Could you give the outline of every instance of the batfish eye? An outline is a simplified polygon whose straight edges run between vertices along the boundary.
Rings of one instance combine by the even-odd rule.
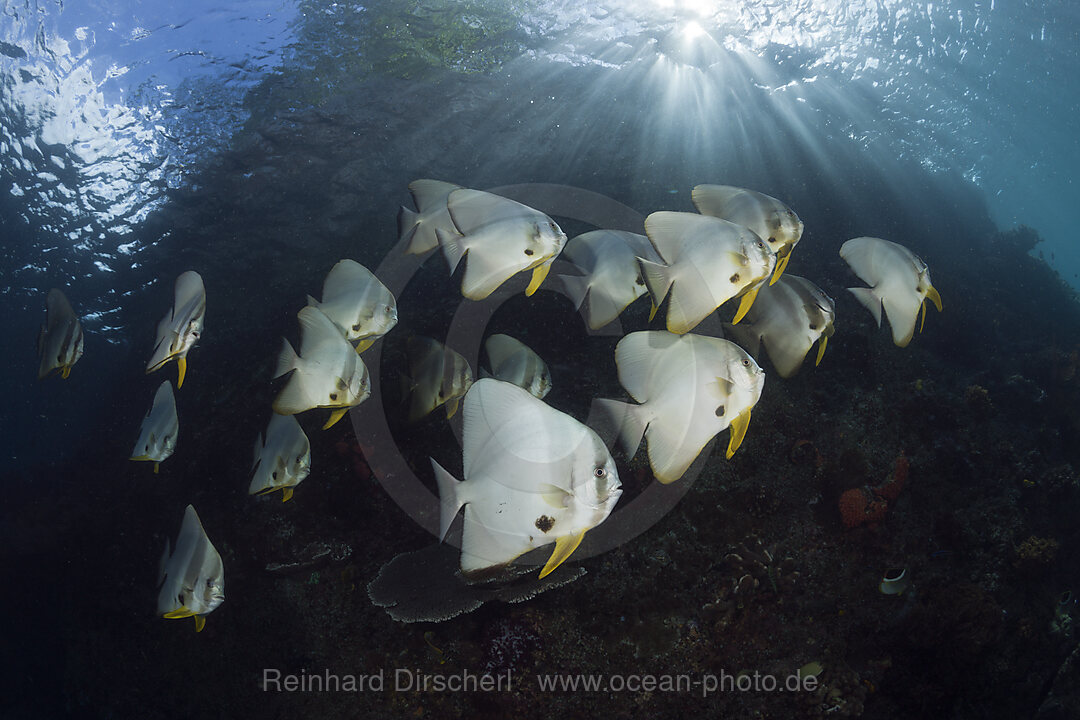
[[[597,478],[602,478],[606,476],[606,469],[603,467],[597,467],[594,471],[594,476]]]
[[[744,358],[741,362],[744,367],[749,367],[750,365],[750,361],[748,358]]]

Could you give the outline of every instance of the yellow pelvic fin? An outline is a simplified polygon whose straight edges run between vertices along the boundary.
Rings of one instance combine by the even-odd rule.
[[[178,389],[182,387],[186,373],[186,367],[187,365],[185,357],[177,357],[178,377],[177,387]]]
[[[153,472],[156,474],[160,473],[159,472],[160,462],[156,461],[154,463],[154,468]]]
[[[816,357],[815,366],[819,365],[822,359],[825,352],[828,336],[822,335],[819,340],[817,356]]]
[[[191,616],[195,614],[185,606],[182,606],[174,610],[164,614],[162,617],[166,619],[179,619]]]
[[[780,278],[785,270],[791,256],[790,252],[782,257],[778,256],[774,271],[770,280],[769,283],[771,285],[775,284]]]
[[[285,502],[289,500],[293,497],[293,487],[286,487],[282,488],[283,494],[282,498],[282,502]]]
[[[456,413],[459,407],[460,397],[454,397],[447,401],[445,406],[446,408],[446,415],[447,419],[452,418]]]
[[[726,458],[730,459],[740,446],[745,436],[750,420],[752,409],[747,409],[732,420],[729,426],[730,435],[729,444],[726,454]]]
[[[658,305],[657,305],[653,299],[650,302],[651,307],[650,308],[649,321],[651,322],[653,320],[659,309]]]
[[[62,369],[61,375],[63,379],[67,379],[69,377],[71,370],[71,366],[64,366]]]
[[[561,536],[556,540],[555,549],[538,577],[543,578],[552,572],[560,565],[574,552],[581,542],[585,534],[586,530],[582,530],[579,534],[573,535]]]
[[[345,407],[346,408],[339,408],[333,411],[327,421],[322,428],[324,431],[335,424],[348,412],[349,408]]]
[[[129,457],[129,460],[134,461],[149,461],[151,458],[147,455],[143,455],[139,456],[135,456]]]
[[[371,347],[378,338],[376,337],[367,337],[369,338],[364,338],[358,341],[357,345],[355,347],[356,352],[359,354]]]
[[[548,262],[544,262],[533,269],[531,280],[525,292],[526,296],[532,296],[540,286],[545,279],[552,265]]]
[[[753,303],[760,288],[760,285],[759,285],[743,295],[739,307],[735,316],[733,319],[732,324],[737,324],[745,315],[749,310]]]
[[[920,317],[919,332],[922,332],[925,321],[925,313],[926,306],[925,301],[920,304]]]
[[[936,289],[931,286],[926,293],[926,297],[932,301],[936,307],[936,308],[940,313],[943,308],[942,301]]]
[[[202,631],[205,625],[205,620],[204,616],[198,615],[194,615],[195,623],[195,630],[197,633]]]

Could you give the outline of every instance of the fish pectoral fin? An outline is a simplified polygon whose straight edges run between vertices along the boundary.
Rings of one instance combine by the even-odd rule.
[[[730,438],[728,448],[726,452],[726,456],[729,460],[739,447],[744,439],[751,417],[752,408],[744,411],[734,418],[729,425]]]
[[[815,366],[819,365],[822,359],[825,352],[828,336],[822,335],[819,340],[818,346],[818,350],[815,363]]]
[[[567,507],[566,499],[569,494],[565,489],[553,485],[547,484],[540,488],[542,500],[548,505],[554,509],[563,510]]]
[[[335,424],[348,412],[349,408],[340,408],[333,411],[327,421],[322,428],[324,431]]]
[[[550,262],[544,262],[533,269],[531,280],[527,287],[525,292],[526,296],[532,296],[540,286],[546,278],[551,266]]]
[[[453,397],[445,403],[446,413],[447,419],[451,419],[456,413],[459,407],[460,399],[459,397]]]
[[[205,625],[205,617],[201,615],[194,615],[195,623],[195,630],[197,633],[202,631]]]
[[[780,278],[784,272],[792,254],[789,253],[781,258],[778,256],[773,274],[769,282],[770,285],[775,284]]]
[[[543,578],[552,572],[568,558],[577,548],[580,544],[587,530],[582,530],[581,532],[574,535],[561,536],[556,540],[555,549],[538,577]]]
[[[926,297],[932,301],[939,312],[941,312],[943,309],[942,301],[939,294],[934,287],[930,287],[926,293]]]
[[[187,365],[185,357],[177,357],[178,377],[177,387],[178,389],[182,387],[186,373],[186,369]]]
[[[355,349],[358,354],[363,352],[372,346],[378,338],[376,337],[370,337],[359,340],[355,347]]]
[[[743,295],[738,309],[732,321],[733,325],[738,323],[746,314],[752,306],[760,288],[760,284]]]
[[[282,502],[285,502],[289,500],[293,497],[293,492],[294,492],[292,487],[286,487],[281,490],[283,491]]]
[[[190,610],[185,606],[182,606],[174,610],[163,614],[162,617],[166,619],[180,619],[193,616],[194,612]]]

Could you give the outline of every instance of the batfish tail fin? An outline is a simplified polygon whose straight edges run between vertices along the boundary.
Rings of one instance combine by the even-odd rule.
[[[649,418],[645,414],[640,406],[630,404],[619,401],[606,399],[599,399],[595,402],[602,412],[610,426],[617,434],[620,443],[628,456],[633,456],[637,450],[645,433]]]
[[[659,307],[667,295],[671,287],[673,280],[668,266],[640,258],[637,259],[642,275],[654,306]]]
[[[444,540],[450,527],[464,503],[460,497],[458,491],[462,483],[455,478],[433,459],[431,461],[439,491],[440,501],[440,541]]]
[[[277,365],[275,371],[274,378],[280,377],[297,368],[298,366],[299,357],[287,339],[283,339],[283,346],[278,358]]]
[[[467,249],[464,242],[464,236],[452,232],[448,232],[440,228],[436,228],[436,235],[449,268],[449,272],[453,274],[458,266]]]
[[[405,253],[416,254],[412,246],[414,237],[418,226],[419,214],[401,205],[397,218],[400,241],[408,243]]]
[[[849,291],[870,311],[879,327],[881,326],[882,303],[881,298],[876,295],[872,288],[861,288],[848,288]]]
[[[561,280],[564,290],[574,304],[576,309],[580,310],[589,291],[588,276],[578,276],[558,275],[559,280]]]

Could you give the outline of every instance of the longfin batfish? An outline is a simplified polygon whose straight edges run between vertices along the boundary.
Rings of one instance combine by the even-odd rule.
[[[158,597],[158,615],[167,619],[194,617],[196,633],[203,629],[206,615],[221,605],[225,598],[223,565],[220,555],[209,539],[193,506],[188,504],[174,550],[170,555],[167,544],[161,567],[160,589]]]
[[[803,234],[804,224],[792,210],[776,198],[751,190],[727,185],[697,185],[692,192],[692,201],[701,214],[722,218],[747,227],[766,242],[777,256],[777,260],[770,284],[776,283],[782,275],[790,258],[791,253]]]
[[[444,539],[456,515],[465,507],[460,566],[466,576],[508,564],[529,550],[554,543],[555,549],[540,574],[547,576],[574,551],[587,531],[605,520],[622,494],[615,462],[596,433],[570,416],[552,408],[518,386],[487,377],[474,383],[464,399],[463,442],[464,481],[457,480],[432,459],[439,490],[441,506],[441,535]]]
[[[491,193],[464,188],[452,191],[448,197],[448,210],[458,235],[437,227],[436,232],[451,274],[467,254],[465,270],[462,277],[461,293],[468,299],[483,300],[513,275],[526,270],[534,271],[525,295],[532,295],[544,280],[552,263],[566,242],[566,235],[553,220],[543,213],[520,203]]]
[[[198,341],[203,331],[206,300],[204,284],[200,275],[194,271],[188,271],[181,274],[175,282],[173,307],[158,324],[154,349],[146,367],[147,374],[157,371],[171,360],[176,360],[178,367],[177,389],[182,387],[186,373],[186,356]]]
[[[46,299],[46,321],[41,327],[37,343],[37,348],[40,359],[37,379],[43,379],[55,371],[59,370],[63,379],[67,379],[73,366],[83,354],[84,346],[84,336],[80,322],[65,295],[59,289],[53,288],[48,293]]]
[[[847,241],[841,246],[840,254],[859,278],[872,287],[866,288],[847,288],[871,312],[880,328],[882,307],[889,322],[894,342],[897,346],[906,347],[912,339],[920,310],[925,320],[924,300],[929,299],[940,312],[942,308],[941,298],[931,283],[928,266],[922,260],[903,245],[873,237],[859,237]]]

